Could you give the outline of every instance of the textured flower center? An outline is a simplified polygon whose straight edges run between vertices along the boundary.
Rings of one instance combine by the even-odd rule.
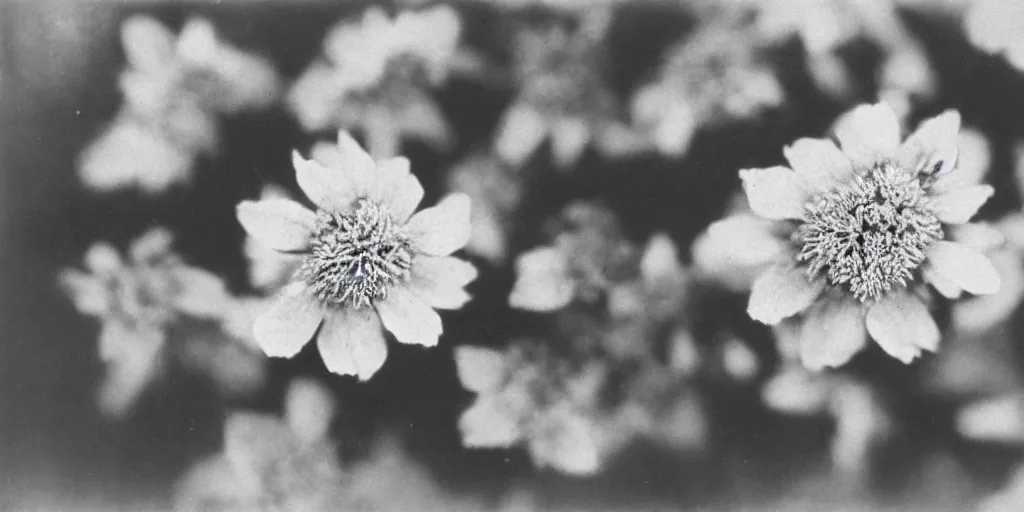
[[[370,304],[373,300],[386,297],[388,288],[408,278],[413,256],[408,236],[380,204],[362,198],[353,212],[345,213],[319,211],[310,254],[305,257],[299,272],[322,303],[333,305],[347,305],[357,309]]]
[[[886,163],[881,163],[867,173],[857,175],[847,187],[838,188],[815,197],[805,206],[806,220],[793,235],[795,241],[800,244],[799,261],[806,264],[809,277],[814,279],[823,273],[831,285],[845,287],[859,300],[878,299],[896,285],[905,286],[925,258],[925,249],[933,242],[943,237],[941,223],[927,206],[928,196],[917,173]]]

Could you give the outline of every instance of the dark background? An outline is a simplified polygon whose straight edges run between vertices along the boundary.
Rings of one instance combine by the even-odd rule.
[[[450,358],[451,347],[461,343],[494,345],[543,326],[543,320],[502,307],[513,277],[509,269],[486,267],[473,291],[479,298],[464,311],[446,315],[442,346],[430,351],[394,345],[386,367],[368,385],[326,375],[314,349],[291,361],[272,361],[272,383],[265,395],[246,403],[224,404],[201,379],[172,364],[130,417],[118,423],[101,418],[94,407],[94,391],[104,370],[96,357],[97,322],[76,313],[55,283],[58,269],[78,265],[88,245],[103,238],[123,247],[149,225],[166,224],[177,233],[177,249],[190,261],[225,276],[235,291],[245,290],[241,230],[234,219],[234,205],[270,181],[295,189],[289,153],[312,142],[282,110],[228,119],[221,126],[226,141],[220,156],[201,161],[194,184],[152,198],[130,191],[99,195],[86,191],[75,176],[75,157],[119,108],[116,76],[123,63],[118,33],[120,19],[143,11],[178,29],[189,13],[211,17],[227,40],[270,57],[287,78],[294,78],[317,52],[327,28],[355,8],[352,3],[123,4],[103,2],[26,2],[0,2],[0,385],[0,510],[32,504],[133,509],[167,504],[173,480],[199,457],[218,450],[224,408],[243,406],[272,411],[278,407],[283,384],[292,374],[318,374],[338,392],[342,412],[336,434],[346,459],[358,460],[383,432],[399,432],[410,452],[428,465],[444,488],[496,497],[508,481],[531,483],[553,503],[626,504],[652,500],[727,508],[740,503],[772,503],[792,494],[815,504],[844,498],[814,483],[828,466],[828,419],[792,420],[769,413],[759,406],[754,386],[707,398],[716,425],[706,454],[680,457],[642,446],[627,452],[600,477],[588,481],[535,472],[522,451],[462,452],[454,421],[471,396],[459,387]],[[800,136],[820,136],[846,105],[819,95],[803,73],[799,47],[790,44],[769,56],[779,65],[790,103],[758,121],[721,126],[700,132],[685,159],[674,161],[648,157],[608,163],[589,153],[574,174],[557,175],[538,158],[529,168],[528,198],[513,239],[515,252],[542,242],[538,224],[572,198],[599,198],[620,214],[630,238],[640,241],[656,230],[667,230],[684,249],[702,228],[720,216],[737,185],[736,169],[780,162],[782,146]],[[873,500],[896,509],[954,510],[1000,483],[1018,452],[959,441],[950,428],[948,403],[915,395],[912,380],[921,371],[869,353],[855,363],[894,386],[894,401],[903,401],[907,430],[888,446],[869,489]],[[910,26],[924,41],[940,76],[940,97],[923,105],[915,120],[953,106],[993,141],[995,198],[982,213],[990,217],[1020,206],[1012,178],[1012,143],[1024,135],[1024,79],[998,59],[976,53],[953,23],[909,15]],[[441,195],[445,168],[486,143],[513,88],[456,80],[437,95],[461,139],[451,155],[438,155],[413,142],[404,148],[427,189],[429,205]],[[671,11],[633,8],[621,12],[611,36],[613,85],[624,94],[648,76],[662,48],[690,25],[690,20]],[[475,3],[462,10],[469,41],[501,61],[510,22]],[[742,300],[725,296],[708,311],[720,322],[743,323],[759,353],[771,353],[767,332],[742,317]],[[869,100],[877,54],[868,44],[855,44],[847,55],[865,78],[860,100]]]

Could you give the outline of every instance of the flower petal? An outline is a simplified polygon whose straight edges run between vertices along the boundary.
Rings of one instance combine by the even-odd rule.
[[[805,367],[811,370],[819,371],[826,367],[838,367],[844,364],[857,353],[863,349],[867,340],[867,334],[864,322],[864,314],[860,304],[850,299],[824,300],[808,311],[800,335],[801,359]]]
[[[935,270],[938,274],[968,292],[977,295],[985,295],[995,293],[1000,289],[1000,275],[989,258],[979,251],[959,243],[944,241],[937,241],[930,245],[926,251],[927,261]]]
[[[523,165],[540,145],[549,133],[550,127],[547,119],[533,108],[516,103],[505,114],[497,131],[495,142],[495,152],[502,160],[515,166]]]
[[[953,324],[960,332],[980,332],[1006,320],[1016,311],[1024,296],[1024,269],[1021,265],[1019,254],[1012,251],[1000,250],[988,255],[999,272],[1000,288],[997,293],[973,298],[955,304],[952,313]]]
[[[165,228],[159,227],[150,229],[134,240],[129,247],[128,252],[131,260],[135,262],[147,262],[156,260],[165,257],[170,253],[173,242],[173,236],[169,230]]]
[[[462,288],[477,277],[477,270],[473,265],[463,260],[451,256],[441,257],[420,256],[414,261],[410,278],[407,284],[408,288],[432,307],[439,309],[459,309],[472,297]]]
[[[570,167],[576,163],[582,155],[588,143],[591,139],[591,131],[586,122],[580,119],[568,118],[562,118],[555,122],[551,130],[551,149],[554,162],[557,167],[562,168]]]
[[[1024,443],[1024,401],[1020,395],[1012,394],[987,399],[969,404],[957,411],[956,420],[956,429],[961,435],[971,440],[1018,444]]]
[[[932,185],[933,193],[981,183],[990,169],[992,160],[992,151],[991,144],[983,133],[975,129],[962,129],[958,135],[958,155],[955,170],[939,177]]]
[[[468,241],[471,231],[470,217],[471,211],[471,203],[468,195],[461,193],[452,193],[441,200],[436,206],[422,210],[411,217],[407,225],[408,230],[416,248],[426,254],[434,256],[445,256],[465,246]]]
[[[66,294],[71,300],[76,310],[82,314],[94,316],[101,316],[107,311],[111,304],[112,294],[103,280],[93,275],[82,272],[76,269],[65,269],[59,273],[58,278],[60,285]]]
[[[315,214],[294,201],[283,199],[268,199],[257,201],[248,200],[240,202],[236,209],[237,218],[247,232],[261,242],[273,249],[284,252],[304,251],[309,249],[311,237],[315,229]]]
[[[529,448],[536,464],[540,466],[550,466],[564,473],[576,475],[592,475],[600,469],[600,454],[591,423],[577,413],[565,407],[559,407],[545,415],[544,424],[531,438]]]
[[[762,217],[775,220],[792,219],[802,219],[804,215],[804,209],[808,196],[799,175],[786,167],[777,166],[763,169],[746,169],[739,172],[740,177],[751,208],[756,214]]]
[[[364,193],[371,188],[376,179],[376,165],[371,157],[347,131],[341,130],[338,134],[337,140],[338,156],[338,168],[346,173],[346,178],[360,191]]]
[[[775,222],[747,214],[737,214],[712,223],[706,230],[693,244],[693,260],[695,268],[702,274],[720,281],[724,281],[734,290],[748,289],[759,271],[766,265],[783,256],[788,249],[788,244],[783,238],[772,232]]]
[[[394,113],[395,119],[399,129],[406,137],[415,138],[421,140],[436,150],[440,152],[451,148],[455,142],[455,136],[451,127],[446,119],[442,110],[434,99],[428,94],[423,92],[409,95],[405,100],[406,104],[400,111]]]
[[[879,300],[869,308],[866,318],[866,327],[872,338],[890,355],[909,365],[923,350],[933,351],[937,349],[940,339],[940,330],[922,301],[905,290],[896,290]]]
[[[785,156],[793,170],[801,179],[804,185],[808,190],[825,191],[847,181],[853,174],[852,164],[843,152],[830,140],[809,138],[801,138],[783,150]]]
[[[92,273],[102,276],[111,275],[119,271],[125,265],[118,251],[111,244],[104,242],[99,242],[93,244],[88,248],[84,257],[84,267]]]
[[[463,345],[455,348],[454,358],[459,379],[465,389],[478,393],[488,393],[497,390],[507,377],[508,370],[504,355],[500,351],[475,346]]]
[[[292,159],[298,184],[308,198],[319,207],[325,210],[333,212],[344,212],[352,209],[353,204],[366,190],[360,190],[346,177],[346,173],[339,167],[331,166],[323,163],[318,159],[306,160],[295,150]],[[327,146],[321,145],[314,149],[314,155],[323,158],[323,154],[330,151]]]
[[[329,434],[329,428],[336,411],[336,405],[334,397],[329,389],[312,378],[304,377],[297,377],[289,383],[284,402],[284,418],[292,433],[307,446],[326,440]]]
[[[458,426],[461,434],[463,446],[470,448],[505,448],[511,446],[522,438],[523,433],[520,423],[521,419],[511,407],[500,396],[488,395],[482,395],[459,417]]]
[[[129,328],[117,322],[105,321],[102,327],[99,343],[100,357],[106,364],[106,374],[98,393],[98,407],[103,414],[109,417],[123,417],[134,405],[160,370],[159,362],[165,342],[166,336],[160,329],[144,326],[137,328]]]
[[[380,160],[394,157],[400,153],[403,135],[400,126],[390,110],[369,105],[362,114],[352,116],[355,122],[361,125],[368,151],[372,159]]]
[[[948,110],[937,116],[927,120],[920,124],[916,131],[904,142],[896,153],[896,162],[905,169],[915,170],[922,173],[940,176],[952,171],[957,164],[958,146],[958,133],[960,128],[961,120],[959,113],[954,110]]]
[[[884,102],[871,105],[861,105],[844,114],[837,122],[835,132],[843,152],[847,155],[856,168],[870,168],[881,159],[891,158],[900,145],[900,126],[895,112]]]
[[[552,311],[565,306],[571,301],[575,293],[575,284],[568,274],[567,262],[561,252],[553,247],[542,247],[525,252],[517,257],[516,264],[517,279],[509,296],[509,304],[514,308],[535,311]]]
[[[227,417],[224,427],[224,455],[236,472],[236,477],[244,482],[243,488],[248,485],[261,485],[263,479],[272,469],[277,464],[291,456],[299,449],[298,440],[291,432],[285,422],[274,416],[249,412],[234,412]]]
[[[646,246],[640,261],[640,273],[645,282],[650,286],[664,280],[676,280],[684,271],[678,259],[678,253],[675,243],[666,233],[657,233],[651,237]]]
[[[360,381],[366,381],[380,369],[386,360],[388,352],[380,321],[375,312],[369,308],[358,309],[347,308],[329,312],[326,316],[323,326],[317,337],[317,344],[322,358],[328,370],[336,374],[357,376]]]
[[[931,208],[940,221],[950,224],[962,224],[968,222],[994,193],[994,188],[988,185],[975,185],[969,187],[959,188],[943,193],[932,198],[931,203]]]
[[[331,63],[323,59],[316,59],[296,79],[291,86],[285,100],[286,105],[305,131],[309,133],[319,132],[336,125],[340,107],[347,92],[345,73]]]
[[[403,222],[407,221],[419,205],[424,195],[424,189],[418,178],[410,172],[410,161],[404,157],[395,157],[382,161],[378,166],[378,172],[380,176],[381,189],[379,195],[381,202],[388,210],[396,221]]]
[[[254,321],[253,332],[256,341],[269,357],[294,357],[316,332],[324,317],[324,310],[320,303],[309,292],[304,283],[292,283],[283,289],[273,305]]]
[[[926,263],[923,268],[922,274],[924,281],[930,284],[943,296],[949,299],[957,299],[963,294],[964,290],[955,283],[946,278],[931,265]]]
[[[148,71],[157,71],[170,64],[174,54],[174,36],[164,25],[152,18],[144,16],[133,16],[123,23],[121,29],[121,38],[126,59],[131,66],[138,69]]]
[[[766,324],[773,325],[788,317],[804,311],[819,295],[824,287],[821,280],[810,281],[803,269],[785,265],[775,265],[762,272],[753,283],[747,311],[751,318]]]
[[[421,345],[429,347],[436,346],[443,329],[440,317],[431,307],[420,298],[409,290],[402,286],[394,286],[388,290],[387,297],[374,303],[385,328],[393,334],[400,343]]]
[[[1006,242],[1006,238],[1000,230],[988,224],[980,223],[967,223],[948,227],[947,232],[952,240],[981,251],[987,251],[1001,246]]]
[[[184,267],[174,271],[181,290],[175,298],[175,305],[182,311],[194,316],[208,318],[222,318],[224,313],[230,305],[231,299],[223,279],[216,275],[203,269],[192,267]]]

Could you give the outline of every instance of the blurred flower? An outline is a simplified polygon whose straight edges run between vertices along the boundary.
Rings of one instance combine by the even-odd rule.
[[[508,8],[521,8],[542,7],[572,12],[582,12],[591,11],[596,8],[602,8],[629,3],[633,0],[480,0],[480,1],[494,4],[501,7]]]
[[[284,511],[311,512],[335,510],[344,495],[341,487],[343,474],[327,434],[334,415],[334,402],[328,391],[312,381],[300,379],[291,383],[286,400],[284,418],[249,412],[235,412],[228,417],[225,427],[223,452],[195,465],[179,483],[176,495],[176,509],[183,511],[211,510],[224,511]]]
[[[925,283],[931,283],[941,295],[955,299],[964,291],[980,295],[996,293],[1000,285],[999,273],[981,250],[963,242],[967,234],[991,228],[967,222],[994,191],[990,186],[976,184],[976,176],[962,176],[956,172],[959,115],[952,110],[925,122],[901,146],[898,121],[888,105],[859,106],[838,120],[836,132],[842,151],[829,140],[802,138],[784,150],[792,167],[741,170],[740,174],[754,215],[737,215],[715,223],[708,230],[709,238],[727,237],[703,242],[724,250],[718,257],[743,265],[739,271],[754,275],[748,311],[752,318],[770,325],[802,312],[801,358],[810,369],[841,365],[863,348],[868,334],[892,356],[908,364],[924,350],[935,351],[941,335],[924,299]]]
[[[521,176],[497,158],[488,154],[476,154],[455,165],[448,177],[449,188],[453,191],[464,193],[470,197],[474,206],[471,216],[472,232],[466,248],[467,252],[484,258],[494,263],[502,262],[507,257],[508,247],[508,234],[512,227],[512,221],[522,199],[523,187]]]
[[[521,29],[515,41],[514,56],[514,73],[519,85],[519,93],[505,112],[496,131],[494,146],[497,155],[515,167],[522,166],[545,141],[549,140],[552,157],[556,166],[563,169],[574,166],[592,141],[611,148],[627,148],[635,136],[621,119],[624,113],[607,80],[604,67],[604,49],[601,42],[606,22],[606,11],[598,9],[574,31],[556,24]]]
[[[635,122],[650,132],[655,148],[663,154],[679,156],[685,153],[695,132],[704,125],[754,117],[764,110],[782,104],[784,92],[773,72],[758,55],[750,31],[714,24],[704,28],[671,48],[665,58],[656,80],[640,88],[633,96],[632,113]]]
[[[135,186],[147,194],[154,194],[164,191],[176,184],[191,182],[195,151],[181,146],[165,136],[151,123],[127,111],[122,111],[115,119],[84,151],[79,157],[78,170],[81,180],[89,187],[95,190],[111,190]],[[193,119],[199,121],[195,129],[204,133],[198,137],[206,142],[215,140],[212,121],[203,114]]]
[[[630,361],[651,359],[658,352],[666,332],[672,332],[675,337],[687,337],[693,321],[691,291],[692,283],[686,268],[680,263],[676,246],[665,233],[657,233],[650,238],[639,257],[626,259],[615,280],[608,284],[606,304],[607,318],[593,318],[591,311],[584,311],[581,319],[562,320],[565,326],[572,322],[569,338],[583,341],[578,348],[586,353],[588,344],[596,341],[604,356],[613,361]]]
[[[119,84],[125,98],[125,104],[115,120],[80,156],[79,174],[87,186],[99,190],[136,186],[149,193],[160,192],[173,184],[190,181],[194,158],[212,152],[218,144],[216,114],[233,114],[241,111],[267,108],[276,100],[280,86],[277,73],[268,61],[242,51],[219,39],[211,22],[199,19],[188,20],[177,39],[157,20],[137,15],[123,22],[121,35],[128,66],[120,77]]]
[[[211,22],[200,19],[189,19],[177,39],[160,23],[150,18],[140,16],[128,19],[122,27],[122,38],[128,67],[119,80],[128,106],[142,115],[159,119],[171,119],[175,109],[196,106],[204,111],[231,114],[246,110],[264,109],[272,105],[279,93],[279,79],[271,63],[264,58],[244,52],[219,38]]]
[[[402,137],[418,138],[439,149],[446,149],[452,142],[451,129],[429,91],[444,84],[455,65],[462,24],[453,7],[445,5],[417,11],[404,11],[392,19],[379,7],[370,7],[358,22],[342,22],[330,31],[324,43],[323,56],[314,61],[293,86],[287,101],[306,131],[319,131],[335,128],[364,130],[371,153],[378,159],[397,155]]]
[[[1002,54],[1010,64],[1019,70],[1024,70],[1024,4],[1011,0],[973,0],[968,3],[963,24],[968,39],[980,49],[991,54]]]
[[[584,475],[593,474],[599,470],[604,452],[596,421],[588,412],[594,400],[601,375],[585,371],[573,374],[539,346],[520,344],[503,353],[481,347],[461,346],[456,348],[455,359],[459,378],[465,388],[478,394],[476,400],[463,414],[459,421],[464,446],[471,448],[505,448],[525,442],[535,464],[539,467],[551,467],[564,473]]]
[[[534,311],[553,311],[568,305],[575,297],[585,302],[594,302],[610,289],[614,283],[626,280],[635,274],[636,256],[634,247],[623,236],[613,213],[601,207],[583,202],[576,202],[566,207],[562,214],[565,225],[560,229],[552,244],[529,250],[519,255],[516,260],[517,279],[509,297],[509,304],[516,308]]]
[[[875,392],[865,382],[837,373],[820,373],[807,370],[799,361],[801,357],[801,333],[798,327],[788,323],[776,327],[776,337],[782,361],[779,371],[767,381],[762,389],[762,399],[768,407],[783,414],[805,416],[826,414],[834,418],[836,425],[832,438],[831,453],[833,467],[846,476],[858,479],[865,477],[871,451],[893,432],[894,424],[889,412],[884,408]]]
[[[754,15],[754,25],[766,42],[778,42],[793,37],[799,38],[806,52],[808,71],[823,91],[836,96],[849,96],[853,81],[849,70],[837,51],[852,41],[863,38],[874,42],[882,52],[879,84],[882,91],[901,91],[908,94],[926,96],[932,94],[934,87],[933,71],[922,48],[901,21],[895,1],[889,0],[866,2],[856,0],[734,0],[725,4],[741,12],[746,11]]]
[[[237,209],[238,219],[247,232],[275,250],[302,255],[302,264],[290,283],[283,288],[275,304],[254,323],[254,336],[265,352],[272,357],[292,357],[315,335],[324,362],[332,372],[368,380],[383,364],[388,354],[381,324],[402,343],[435,346],[443,329],[436,309],[458,309],[471,298],[462,288],[477,277],[473,265],[449,255],[466,245],[470,232],[470,201],[464,194],[450,194],[437,205],[414,214],[425,192],[403,156],[375,163],[347,132],[339,133],[336,161],[328,165],[293,155],[299,185],[318,208],[314,213],[288,198],[241,202]]]
[[[107,414],[118,417],[128,411],[159,370],[160,358],[170,327],[183,316],[214,319],[222,315],[229,298],[222,280],[205,270],[187,265],[171,251],[171,234],[164,229],[153,229],[136,239],[129,248],[126,262],[110,244],[95,243],[85,255],[85,272],[75,269],[64,270],[60,275],[60,282],[79,311],[100,320],[99,354],[107,367],[107,375],[99,394],[100,409]]]

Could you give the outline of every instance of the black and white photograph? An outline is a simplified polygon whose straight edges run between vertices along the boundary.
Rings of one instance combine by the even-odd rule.
[[[1024,512],[1024,3],[1020,0],[0,0],[0,512]]]

